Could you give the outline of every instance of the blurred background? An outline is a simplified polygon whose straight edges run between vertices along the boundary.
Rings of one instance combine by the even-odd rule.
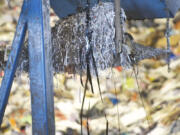
[[[170,19],[170,24],[172,36],[170,37],[171,49],[174,54],[171,58],[171,70],[169,73],[167,69],[166,59],[150,59],[141,61],[138,65],[138,82],[143,100],[143,104],[140,96],[136,80],[132,70],[124,70],[120,67],[112,68],[102,72],[100,78],[100,83],[103,95],[104,102],[102,104],[98,90],[98,86],[96,82],[96,78],[93,78],[95,94],[92,94],[91,91],[87,91],[84,111],[88,115],[90,132],[93,135],[104,135],[106,130],[106,120],[103,114],[106,114],[109,122],[109,135],[180,135],[180,63],[180,12],[178,12],[174,18]],[[80,119],[79,115],[81,107],[83,92],[83,88],[81,85],[79,75],[73,75],[66,73],[54,75],[54,91],[55,109],[56,131],[56,135],[80,135]],[[32,135],[31,129],[32,125],[31,116],[30,96],[29,79],[28,74],[18,70],[14,81],[2,126],[0,130],[0,135]],[[132,34],[136,42],[149,46],[159,48],[166,48],[166,40],[165,36],[166,26],[166,19],[154,19],[152,20],[140,20],[136,21],[132,20],[127,20],[127,31]],[[2,54],[3,50],[11,46],[22,3],[22,0],[11,0],[9,5],[5,0],[0,0],[0,59],[7,59],[8,56]],[[59,19],[51,9],[51,27],[53,27],[58,19]],[[83,120],[83,126],[84,134],[87,134],[87,120],[86,116]],[[5,72],[0,66],[0,83]],[[83,77],[84,81],[87,78]]]

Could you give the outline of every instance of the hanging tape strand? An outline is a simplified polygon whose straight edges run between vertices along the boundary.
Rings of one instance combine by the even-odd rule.
[[[170,23],[169,25],[170,17],[170,13],[169,9],[167,5],[167,2],[168,0],[165,1],[166,9],[165,8],[167,16],[166,26],[166,30],[165,34],[167,43],[167,58],[168,72],[170,72],[170,56],[169,52],[171,52],[170,39]]]

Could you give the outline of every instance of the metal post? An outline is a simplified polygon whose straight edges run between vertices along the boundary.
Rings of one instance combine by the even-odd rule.
[[[30,1],[30,5],[28,23],[28,32],[29,38],[28,42],[29,48],[30,70],[30,80],[31,94],[32,116],[33,135],[54,135],[55,133],[54,118],[54,108],[53,93],[52,70],[51,65],[52,67],[50,55],[51,53],[51,34],[49,20],[49,0],[28,0]]]
[[[8,100],[11,88],[15,73],[19,58],[21,51],[25,36],[27,27],[27,0],[25,0],[23,4],[21,13],[19,19],[16,29],[17,29],[15,35],[12,45],[12,49],[8,59],[7,65],[5,71],[5,75],[1,83],[0,92],[0,127],[1,125],[5,110]]]
[[[54,111],[53,88],[52,66],[50,57],[51,51],[51,36],[49,14],[49,0],[24,0],[23,6],[16,30],[16,32],[12,46],[12,49],[8,60],[4,78],[3,78],[0,90],[0,125],[1,125],[10,92],[16,69],[21,51],[27,28],[28,28],[28,32],[29,40],[28,38],[29,48],[29,54],[30,68],[29,66],[30,74],[31,95],[32,115],[32,119],[33,135],[54,135],[55,133]]]

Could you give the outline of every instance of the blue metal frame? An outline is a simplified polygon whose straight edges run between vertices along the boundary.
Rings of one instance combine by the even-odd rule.
[[[50,56],[51,46],[51,33],[49,23],[50,23],[49,18],[49,12],[48,10],[50,6],[49,5],[48,0],[29,0],[31,1],[30,5],[28,22],[29,48],[30,70],[30,76],[31,96],[32,110],[33,122],[32,120],[34,134],[41,135],[51,135],[55,134],[54,117],[54,108],[53,95],[52,70],[50,62],[51,62]]]
[[[51,50],[51,34],[49,22],[49,0],[24,0],[24,1],[16,30],[16,32],[12,46],[12,48],[7,64],[5,71],[5,75],[2,81],[0,89],[0,96],[1,94],[0,103],[0,125],[1,125],[10,92],[16,69],[19,58],[23,44],[24,39],[25,37],[26,31],[28,28],[28,43],[29,47],[30,75],[31,100],[32,112],[32,127],[34,135],[55,135],[54,107],[53,92],[53,87],[52,66],[50,58]]]
[[[166,8],[168,8],[170,13],[170,17],[173,17],[180,7],[180,0],[168,0],[166,5],[166,0],[121,0],[121,5],[124,10],[125,10],[126,14],[129,19],[144,19],[163,18],[168,18]],[[51,5],[55,12],[59,17],[65,17],[71,14],[73,14],[77,12],[77,8],[80,7],[85,8],[86,6],[87,0],[50,0]],[[91,6],[92,6],[98,3],[98,1],[107,2],[114,2],[114,0],[90,0],[90,2]]]
[[[9,53],[9,58],[7,64],[5,72],[5,77],[4,75],[3,79],[1,83],[0,94],[1,95],[0,102],[0,125],[1,125],[5,109],[8,101],[8,96],[9,98],[10,91],[14,77],[17,65],[19,58],[23,43],[24,40],[27,27],[27,4],[26,0],[23,5],[23,6],[16,29],[17,29],[12,45],[12,50],[10,54]]]

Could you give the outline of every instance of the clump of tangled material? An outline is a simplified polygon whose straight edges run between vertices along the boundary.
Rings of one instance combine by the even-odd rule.
[[[82,11],[74,15],[69,16],[66,18],[60,19],[52,29],[52,60],[54,72],[61,72],[78,73],[86,72],[86,64],[87,43],[88,45],[86,34],[86,11]],[[115,16],[114,11],[114,4],[110,2],[105,2],[96,5],[90,9],[90,28],[89,28],[92,33],[92,38],[90,43],[92,47],[93,55],[95,60],[96,66],[98,70],[103,70],[107,68],[117,66],[121,66],[125,69],[131,68],[133,66],[129,58],[125,45],[122,45],[122,52],[118,57],[114,58],[115,46],[114,37],[115,39],[114,16]],[[141,60],[148,58],[165,55],[167,54],[167,50],[151,48],[152,47],[146,47],[142,45],[135,43],[134,48],[136,53],[133,56],[134,64],[138,63]],[[27,42],[26,42],[21,54],[19,65],[18,69],[28,71],[29,65],[28,55]],[[125,31],[125,21],[126,17],[124,11],[120,18],[123,18],[122,23],[124,33]],[[92,68],[93,64],[90,61],[90,67]],[[89,60],[92,61],[92,58]]]
[[[84,71],[86,67],[85,57],[86,53],[86,46],[87,44],[85,31],[86,31],[86,12],[82,12],[75,15],[70,16],[64,19],[60,20],[52,30],[53,57],[55,71],[65,71],[77,73],[82,70]],[[115,44],[114,40],[115,36],[114,19],[114,8],[113,3],[107,2],[96,5],[91,9],[90,14],[90,30],[92,33],[92,38],[91,43],[96,64],[96,65],[99,70],[103,70],[109,67],[117,66],[121,65],[123,68],[127,69],[132,67],[132,62],[127,58],[129,57],[125,46],[122,46],[122,52],[119,57],[119,59],[114,59],[113,54],[115,50]],[[136,63],[141,60],[144,59],[166,54],[168,52],[165,50],[152,48],[143,46],[136,43],[134,47],[137,53],[133,56]],[[125,32],[125,20],[122,25]],[[122,14],[122,18],[126,18],[125,14]]]

